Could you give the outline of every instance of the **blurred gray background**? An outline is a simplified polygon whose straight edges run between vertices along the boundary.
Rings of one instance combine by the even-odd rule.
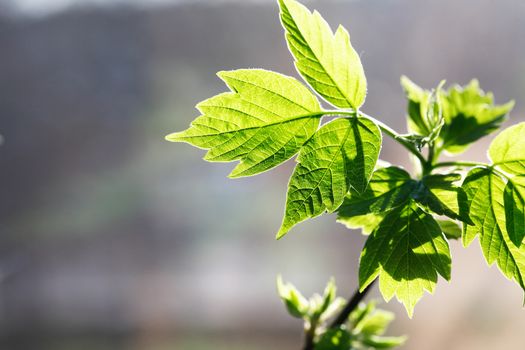
[[[328,215],[300,225],[281,241],[273,240],[284,208],[286,186],[294,161],[257,177],[235,180],[225,178],[233,164],[211,164],[200,160],[204,152],[186,145],[164,142],[165,134],[184,129],[197,114],[194,104],[226,89],[214,73],[224,69],[262,67],[297,76],[283,38],[276,1],[172,1],[0,0],[0,133],[5,138],[0,153],[0,349],[48,349],[219,350],[300,349],[301,323],[287,316],[275,292],[275,278],[278,272],[308,294],[321,290],[330,276],[336,276],[341,296],[349,296],[355,287],[358,256],[365,239],[357,232],[347,230]],[[508,124],[525,119],[525,3],[520,0],[364,0],[308,2],[308,6],[319,9],[334,28],[340,22],[350,30],[352,41],[362,58],[370,88],[364,111],[405,132],[405,101],[398,80],[402,73],[429,89],[443,79],[464,84],[476,76],[484,89],[494,91],[498,102],[516,99],[516,107]],[[412,321],[396,301],[382,305],[399,315],[390,333],[410,335],[405,350],[523,349],[525,316],[521,289],[483,261],[477,241],[467,249],[452,241],[453,275],[451,284],[441,281],[434,296],[427,295],[418,305]],[[381,158],[410,167],[403,149],[386,139]],[[484,160],[489,137],[465,154],[464,159]]]

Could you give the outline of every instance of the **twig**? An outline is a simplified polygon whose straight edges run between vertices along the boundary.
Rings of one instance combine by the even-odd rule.
[[[371,283],[361,292],[357,289],[352,297],[330,326],[330,328],[336,328],[344,324],[347,320],[351,312],[356,308],[366,295],[372,288],[375,282],[375,280]]]

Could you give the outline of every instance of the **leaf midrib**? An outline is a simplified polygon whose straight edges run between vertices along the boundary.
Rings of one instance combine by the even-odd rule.
[[[317,188],[319,188],[320,183],[323,181],[327,173],[331,173],[331,167],[337,157],[338,154],[342,154],[342,150],[347,141],[348,137],[350,133],[351,125],[349,125],[346,131],[343,142],[342,142],[338,152],[334,154],[334,156],[327,167],[324,167],[325,170],[321,178],[311,190],[307,197],[300,201],[303,206],[307,199],[309,199],[313,193]],[[333,182],[331,182],[331,190],[332,196],[333,198],[334,187]],[[343,158],[343,165],[346,171],[346,165]],[[324,208],[328,209],[327,205],[323,202]],[[334,202],[332,205],[335,205],[335,199]],[[310,168],[309,171],[311,171]]]
[[[210,137],[224,135],[231,133],[235,133],[245,131],[269,127],[280,124],[291,122],[293,121],[307,118],[320,117],[324,116],[324,112],[321,111],[311,113],[302,115],[294,116],[280,120],[270,122],[266,124],[236,129],[235,130],[223,131],[215,133],[203,134],[186,136],[182,136],[181,139],[201,138],[206,137]],[[208,117],[207,114],[203,116]],[[210,126],[204,125],[203,126],[209,127]],[[203,124],[196,124],[201,125]]]
[[[299,26],[293,15],[285,4],[288,13],[289,13],[290,17],[293,21],[298,30],[298,33],[303,41],[307,44],[308,51],[310,51],[313,55],[319,64],[323,69],[325,73],[330,79],[334,85],[344,98],[345,101],[349,103],[352,109],[357,109],[351,101],[349,101],[348,97],[341,88],[326,68],[321,62],[321,61],[315,52],[311,48],[310,42],[305,39]],[[335,35],[332,31],[331,38],[335,40]],[[313,13],[309,13],[310,16],[313,16]],[[287,26],[286,25],[283,19],[283,25]],[[292,35],[289,31],[287,35]],[[296,57],[297,63],[299,61]],[[330,32],[332,30],[330,27]],[[309,10],[306,11],[310,12]]]

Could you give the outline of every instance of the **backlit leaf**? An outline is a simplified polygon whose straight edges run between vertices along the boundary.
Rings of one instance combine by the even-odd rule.
[[[419,141],[422,145],[434,141],[438,136],[444,123],[444,119],[442,115],[441,98],[441,88],[445,81],[440,83],[436,90],[430,91],[422,89],[405,76],[401,76],[401,84],[407,96],[408,102],[408,110],[407,117],[409,130],[422,137]],[[412,139],[417,140],[412,134]]]
[[[277,235],[278,239],[286,234],[294,225],[309,218],[317,216],[327,211],[332,212],[341,205],[346,194],[351,188],[362,193],[366,188],[377,161],[381,145],[381,134],[378,127],[371,120],[361,117],[355,118],[336,119],[326,124],[318,130],[312,138],[301,150],[297,159],[298,163],[289,182],[285,214],[282,225]]]
[[[494,104],[494,98],[491,92],[486,93],[481,90],[477,80],[472,80],[466,87],[455,86],[451,87],[447,92],[442,95],[443,116],[445,120],[445,124],[442,129],[440,136],[443,149],[450,153],[455,154],[461,153],[467,149],[470,144],[498,129],[514,105],[513,101],[500,105]]]
[[[385,168],[381,168],[375,171],[365,192],[361,194],[356,191],[350,191],[345,198],[344,202],[338,210],[338,218],[345,218],[368,214],[369,213],[383,213],[401,205],[409,199],[410,195],[418,183],[411,179],[409,174],[405,170],[392,166]]]
[[[433,293],[439,274],[449,281],[451,260],[448,244],[439,226],[432,216],[421,209],[412,200],[405,205],[392,210],[388,213],[380,224],[369,237],[361,254],[359,270],[360,290],[364,289],[375,279],[379,276],[379,287],[384,298],[388,301],[395,295],[399,301],[403,303],[410,317],[412,316],[414,307],[426,291]]]
[[[280,297],[285,305],[290,315],[297,318],[302,318],[306,316],[309,310],[309,303],[307,299],[290,283],[284,283],[281,276],[277,276],[277,287],[278,293]]]
[[[459,186],[453,184],[462,178],[459,174],[449,174],[445,175],[439,174],[433,174],[424,177],[419,184],[418,188],[413,194],[413,198],[418,202],[433,212],[439,215],[444,215],[454,219],[460,219],[463,221],[470,222],[467,215],[463,211],[459,204],[466,199],[464,192]]]
[[[241,161],[231,173],[230,177],[250,176],[270,169],[291,158],[314,133],[318,127],[321,115],[319,103],[314,95],[304,86],[295,79],[274,72],[257,69],[218,72],[219,77],[226,82],[232,92],[221,94],[199,103],[197,107],[203,115],[193,121],[190,128],[184,131],[168,135],[166,140],[187,142],[195,146],[209,150],[204,160],[218,162]]]
[[[469,245],[478,234],[480,243],[486,261],[490,265],[496,262],[499,268],[506,277],[516,282],[525,289],[524,281],[525,267],[525,246],[521,244],[515,244],[510,237],[516,235],[508,233],[506,219],[506,210],[504,202],[504,192],[506,185],[502,178],[490,169],[474,168],[469,173],[462,186],[467,196],[467,203],[470,217],[475,225],[464,225],[463,241],[465,246]]]
[[[445,236],[449,239],[457,239],[461,238],[462,233],[462,229],[461,228],[456,222],[452,220],[448,220],[436,219],[441,229]]]
[[[321,337],[318,342],[315,346],[315,350],[350,350],[351,346],[351,340],[350,333],[343,327],[333,329],[328,329]]]
[[[489,149],[489,155],[494,164],[508,173],[520,175],[525,175],[525,122],[523,122],[512,126],[502,131],[492,142]]]
[[[367,84],[360,58],[351,45],[348,32],[341,25],[334,34],[328,24],[317,11],[311,12],[304,6],[295,0],[279,0],[281,12],[281,21],[286,31],[286,38],[289,49],[295,58],[296,67],[300,73],[311,86],[315,90],[330,103],[341,108],[352,108],[356,110],[363,104],[366,96]]]
[[[507,231],[511,240],[515,245],[520,246],[523,242],[525,235],[525,176],[515,176],[507,182],[504,192],[504,202]]]

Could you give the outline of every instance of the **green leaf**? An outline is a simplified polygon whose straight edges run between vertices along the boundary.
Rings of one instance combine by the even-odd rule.
[[[363,334],[372,335],[381,335],[385,332],[389,325],[395,318],[394,314],[390,312],[382,310],[376,310],[372,313],[361,322],[356,330]]]
[[[313,320],[318,320],[329,308],[336,300],[336,296],[337,288],[335,283],[335,279],[332,277],[327,284],[324,291],[323,296],[316,294],[309,300],[310,306],[309,314]],[[339,304],[339,302],[336,303]]]
[[[393,347],[401,345],[406,339],[406,337],[381,337],[395,317],[393,313],[379,309],[376,309],[374,300],[366,304],[360,303],[357,308],[352,311],[349,317],[349,324],[348,326],[351,331],[352,349],[370,349],[370,347],[376,349]]]
[[[334,301],[336,297],[337,293],[337,289],[335,281],[336,280],[332,277],[325,288],[323,295],[323,302],[322,306],[320,310],[320,314],[324,313],[328,308]]]
[[[341,205],[347,192],[352,188],[359,192],[363,192],[366,188],[378,158],[381,145],[381,134],[378,127],[369,119],[361,117],[334,120],[324,125],[316,132],[309,142],[305,144],[301,150],[297,159],[298,163],[291,178],[289,183],[285,213],[282,225],[276,237],[281,238],[296,224],[309,218],[319,216],[326,211],[333,212]]]
[[[281,276],[277,276],[277,285],[278,293],[280,297],[283,301],[290,315],[297,318],[304,318],[308,314],[309,308],[309,302],[293,285],[289,283],[285,284],[283,281]]]
[[[459,204],[466,200],[465,192],[459,186],[455,186],[454,183],[462,178],[459,174],[449,174],[445,175],[439,174],[433,174],[424,177],[420,183],[417,189],[413,194],[413,198],[418,202],[438,215],[444,215],[454,219],[459,219],[466,222],[470,222],[467,214],[463,212],[463,208]]]
[[[363,68],[359,56],[350,43],[349,33],[340,25],[334,35],[330,27],[317,11],[311,12],[304,6],[295,0],[279,0],[281,12],[281,22],[286,31],[286,38],[289,49],[295,58],[296,68],[305,79],[321,96],[334,105],[341,108],[352,108],[356,110],[362,105],[365,99],[367,86]]]
[[[353,216],[338,215],[337,222],[338,222],[344,225],[349,229],[362,229],[361,233],[364,235],[369,235],[379,224],[383,220],[384,216],[383,214],[375,213],[371,213],[363,215]]]
[[[512,241],[511,236],[516,236],[507,232],[506,216],[506,209],[504,203],[504,192],[506,185],[502,178],[494,173],[491,169],[475,168],[469,172],[462,186],[467,196],[467,204],[470,216],[475,225],[464,225],[463,241],[465,246],[469,245],[478,234],[483,254],[488,264],[492,265],[495,261],[499,268],[506,277],[516,282],[525,289],[524,281],[525,267],[525,245],[517,245]]]
[[[516,176],[511,179],[509,179],[504,191],[504,202],[507,231],[512,242],[517,246],[521,246],[522,243],[525,236],[525,176]]]
[[[449,239],[457,239],[461,238],[462,233],[462,229],[461,228],[455,221],[449,220],[436,219],[441,229],[445,236]]]
[[[224,71],[217,74],[228,85],[232,92],[221,94],[199,103],[197,107],[203,115],[194,120],[190,128],[185,131],[171,134],[166,137],[168,141],[181,141],[209,150],[204,160],[218,162],[241,161],[231,173],[230,177],[250,176],[271,169],[292,157],[317,130],[322,113],[317,99],[308,89],[295,79],[274,72],[258,69],[245,69],[233,71]]]
[[[349,350],[351,346],[351,339],[350,334],[345,328],[341,327],[340,328],[327,330],[321,337],[317,344],[315,346],[315,350]]]
[[[353,229],[361,228],[364,235],[370,234],[384,218],[386,212],[405,203],[409,199],[411,192],[415,189],[417,182],[410,179],[410,175],[404,170],[395,166],[390,166],[385,168],[381,168],[375,171],[365,192],[361,195],[355,191],[350,191],[345,198],[344,203],[337,209],[338,215],[337,221],[343,224],[348,228]]]
[[[392,337],[374,336],[365,337],[362,342],[366,345],[376,349],[387,349],[397,347],[403,345],[406,341],[406,337],[403,336],[399,337]]]
[[[381,223],[369,237],[361,254],[359,270],[360,289],[363,290],[379,275],[379,287],[384,298],[388,301],[395,295],[399,301],[403,303],[410,317],[413,313],[414,306],[423,295],[425,290],[432,293],[437,282],[438,274],[449,280],[451,259],[448,244],[439,226],[431,215],[419,208],[414,202],[410,201],[404,206],[399,207],[389,212]]]
[[[519,175],[525,175],[525,122],[521,122],[506,129],[499,134],[492,142],[489,148],[489,156],[493,163],[506,172]]]
[[[363,321],[376,310],[376,300],[372,300],[366,303],[363,302],[359,303],[357,307],[350,313],[349,318],[350,328],[353,330],[359,330]]]
[[[401,83],[407,96],[408,102],[408,126],[410,130],[418,135],[423,136],[418,142],[421,144],[420,147],[427,143],[432,142],[437,138],[444,124],[444,119],[442,115],[441,100],[440,96],[441,88],[445,81],[441,82],[436,90],[430,91],[422,89],[405,76],[401,76]]]
[[[443,114],[445,121],[440,137],[443,149],[452,154],[458,154],[463,152],[468,148],[470,144],[498,129],[514,105],[513,100],[503,105],[495,105],[492,93],[485,93],[479,88],[479,84],[477,80],[472,80],[466,87],[455,86],[451,87],[442,97]]]
[[[401,76],[401,84],[406,94],[408,101],[408,116],[407,114],[409,129],[419,135],[428,135],[430,131],[423,118],[426,114],[426,109],[428,97],[431,93],[428,91],[423,89],[414,83],[406,76]]]
[[[373,213],[377,214],[384,213],[405,203],[410,197],[410,195],[418,183],[411,179],[409,174],[405,170],[392,166],[385,168],[381,168],[375,171],[365,192],[361,194],[355,191],[350,191],[345,198],[343,203],[338,210],[338,218],[343,219]]]

